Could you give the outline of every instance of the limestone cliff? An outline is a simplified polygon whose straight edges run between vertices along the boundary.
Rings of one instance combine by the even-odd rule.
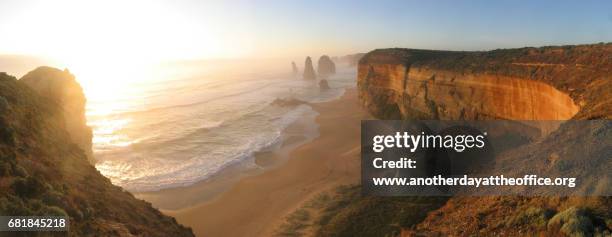
[[[62,109],[64,115],[66,128],[73,142],[79,146],[85,153],[88,159],[93,163],[95,162],[92,152],[92,129],[86,125],[85,110],[86,98],[81,87],[70,72],[66,70],[62,71],[51,67],[39,67],[23,76],[20,81],[24,83],[36,91],[42,96],[59,105]]]
[[[70,130],[75,122],[78,128],[84,128],[83,99],[78,86],[69,73],[49,68],[39,68],[20,80],[1,72],[0,75],[0,215],[28,216],[33,215],[61,215],[70,217],[69,233],[57,233],[63,236],[193,236],[191,230],[177,223],[174,218],[166,216],[146,202],[136,199],[133,195],[114,185],[91,165],[86,158],[86,151],[76,142]],[[33,84],[37,86],[35,91],[29,86]]]
[[[612,119],[612,44],[602,44],[497,50],[484,52],[463,52],[405,49],[383,49],[370,52],[361,59],[358,68],[358,87],[360,100],[371,113],[382,119],[408,119],[473,120],[494,119],[529,120]],[[611,234],[612,212],[609,207],[612,199],[608,197],[580,198],[576,197],[454,197],[439,209],[419,210],[432,212],[414,228],[405,228],[404,235],[409,236],[464,236],[490,234],[504,236],[529,235],[552,236],[562,235],[582,236]],[[572,144],[559,144],[585,132],[568,126],[563,126],[542,138],[541,142],[510,151],[496,158],[496,163],[526,164],[530,166],[512,165],[515,173],[523,173],[527,170],[557,169],[554,163],[561,161],[572,169],[582,169],[586,166],[605,184],[612,165],[609,161],[609,147],[593,145],[585,156],[594,160],[567,160],[562,154],[572,153]],[[580,136],[596,141],[609,138],[612,128],[604,126],[593,128],[595,132]],[[573,170],[562,169],[553,174],[576,174]]]
[[[607,118],[612,114],[612,101],[604,96],[611,91],[610,77],[612,44],[513,49],[482,52],[461,52],[403,49],[391,49],[375,50],[362,58],[358,70],[359,95],[364,105],[374,114],[388,118],[472,119],[498,118],[503,119],[533,119],[538,120],[580,118],[584,119]]]

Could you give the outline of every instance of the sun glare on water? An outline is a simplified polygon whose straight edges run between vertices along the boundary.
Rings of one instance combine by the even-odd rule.
[[[173,67],[177,61],[199,59],[239,58],[248,56],[251,52],[249,32],[243,28],[234,27],[237,23],[227,19],[225,11],[219,11],[221,3],[204,1],[191,4],[176,4],[171,1],[140,0],[128,1],[111,0],[105,1],[86,1],[68,0],[46,1],[11,1],[12,10],[2,17],[0,28],[5,32],[10,32],[10,37],[3,37],[0,54],[31,56],[44,59],[44,65],[70,70],[82,86],[87,98],[87,121],[94,131],[94,150],[106,147],[125,147],[137,142],[142,138],[125,131],[133,124],[141,121],[131,117],[130,112],[145,110],[159,102],[167,102],[160,99],[151,102],[151,90],[164,90],[173,86],[166,81],[177,79],[176,75],[186,75],[182,67]],[[192,9],[192,5],[198,5],[197,11]]]
[[[231,47],[223,47],[229,44],[223,37],[210,31],[210,24],[223,25],[206,18],[202,18],[198,15],[186,14],[186,10],[170,2],[154,1],[82,1],[60,0],[58,1],[37,1],[12,12],[8,22],[2,22],[9,28],[5,31],[19,37],[11,37],[5,43],[13,50],[4,53],[40,56],[56,61],[55,66],[68,68],[77,78],[84,88],[89,99],[101,99],[106,96],[111,101],[114,93],[120,92],[123,85],[135,82],[143,82],[156,79],[151,70],[157,63],[166,61],[198,58],[239,57],[244,50],[235,44]]]
[[[185,13],[180,5],[159,1],[82,1],[60,0],[58,1],[36,1],[20,3],[0,25],[14,37],[5,37],[4,45],[12,50],[0,53],[27,55],[46,58],[50,62],[49,66],[68,69],[74,74],[84,90],[88,101],[87,115],[90,125],[94,130],[94,144],[121,146],[127,146],[135,140],[117,132],[132,122],[129,118],[116,117],[112,115],[142,105],[144,96],[139,86],[169,77],[156,69],[161,63],[176,60],[236,56],[240,47],[224,47],[223,38],[210,33],[207,26],[216,22],[210,22]]]

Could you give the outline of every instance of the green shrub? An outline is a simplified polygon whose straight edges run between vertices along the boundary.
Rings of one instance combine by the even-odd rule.
[[[54,190],[49,190],[43,195],[42,199],[44,203],[48,205],[52,205],[59,206],[63,204],[63,202],[64,198],[62,194]]]
[[[292,213],[288,216],[283,224],[282,224],[277,232],[277,236],[302,236],[302,230],[308,226],[308,222],[311,216],[309,212],[305,208],[301,208]]]
[[[16,140],[15,136],[14,135],[15,132],[14,129],[3,123],[0,123],[0,142],[1,142],[10,146],[14,145]]]
[[[548,229],[560,229],[561,232],[569,236],[591,236],[593,232],[593,223],[585,209],[580,209],[575,207],[571,207],[561,212],[552,217],[548,223]]]
[[[10,176],[12,172],[12,169],[10,163],[6,162],[4,162],[0,161],[0,177],[3,177]]]
[[[528,225],[538,227],[545,227],[548,221],[554,213],[554,211],[537,207],[530,207],[512,216],[508,217],[505,222],[506,227],[511,227],[524,225]]]
[[[10,194],[9,194],[4,197],[0,198],[0,211],[3,215],[22,216],[34,215],[34,212],[29,209],[20,198]]]
[[[4,116],[0,116],[0,143],[3,143],[7,145],[14,145],[15,143],[15,131],[14,129]],[[1,112],[0,115],[2,115]]]
[[[25,198],[35,198],[40,196],[45,190],[45,183],[38,178],[30,176],[26,178],[16,178],[12,185],[13,189],[18,196]]]
[[[566,160],[559,160],[555,163],[555,167],[558,171],[563,172],[570,170],[572,167],[572,163]]]
[[[342,187],[338,189],[330,204],[327,205],[317,223],[320,227],[316,236],[395,236],[399,234],[402,228],[407,228],[412,227],[423,220],[429,211],[436,209],[445,203],[447,199],[446,197],[367,197],[361,196],[360,186],[352,186],[348,187]]]
[[[0,96],[0,115],[6,113],[8,110],[10,105],[8,101],[2,96]]]
[[[321,208],[331,201],[331,196],[327,193],[324,192],[324,193],[319,194],[314,198],[308,201],[305,205],[306,208]]]
[[[67,217],[68,215],[62,208],[55,206],[47,206],[42,210],[42,214],[46,216],[65,216]]]
[[[18,177],[26,177],[28,176],[28,172],[22,166],[18,165],[14,165],[13,168],[13,174]]]
[[[9,200],[5,197],[0,197],[0,213],[2,213],[4,214],[8,212],[8,206],[10,205]]]

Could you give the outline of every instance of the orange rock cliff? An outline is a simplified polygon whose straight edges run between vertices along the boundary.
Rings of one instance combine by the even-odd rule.
[[[358,66],[358,90],[360,101],[367,110],[380,119],[479,120],[501,119],[509,120],[609,120],[612,116],[612,43],[587,45],[510,49],[476,52],[467,52],[403,49],[381,49],[370,52],[361,59]],[[533,197],[508,196],[504,197],[452,197],[441,207],[422,211],[429,212],[424,220],[412,227],[403,228],[402,236],[526,236],[608,236],[612,231],[612,199],[608,196],[584,197],[559,197],[555,196]],[[604,124],[587,132],[568,125],[563,126],[542,138],[541,142],[510,151],[496,158],[496,163],[509,165],[514,173],[523,173],[529,170],[545,170],[554,175],[583,174],[585,170],[598,179],[585,180],[583,184],[595,189],[608,186],[609,172],[611,168],[609,144],[605,142],[612,132],[612,128]],[[575,154],[572,139],[587,139],[592,142],[586,154]],[[497,173],[502,165],[497,165],[490,170]]]
[[[482,52],[465,52],[401,49],[383,49],[370,52],[361,59],[358,69],[359,96],[364,106],[372,113],[382,118],[455,119],[502,119],[525,120],[550,120],[608,118],[612,115],[611,102],[607,95],[612,89],[610,82],[612,63],[612,44],[588,45],[513,49]]]

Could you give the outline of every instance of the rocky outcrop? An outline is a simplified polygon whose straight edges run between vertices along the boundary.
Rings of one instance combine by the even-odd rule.
[[[303,78],[306,79],[316,79],[316,75],[314,69],[311,58],[309,57],[307,57],[305,61],[305,64],[303,74]]]
[[[326,90],[330,89],[330,87],[327,80],[325,79],[323,79],[319,81],[319,86],[321,90]]]
[[[36,91],[45,98],[58,104],[62,109],[65,120],[65,126],[73,142],[79,146],[85,153],[88,159],[93,163],[95,162],[92,152],[92,132],[91,128],[87,126],[85,115],[86,98],[81,87],[75,79],[75,77],[67,70],[61,70],[49,67],[39,67],[23,76],[19,81],[24,83]]]
[[[317,70],[319,77],[324,78],[328,76],[332,75],[336,73],[336,69],[335,64],[328,55],[324,55],[319,58]]]
[[[49,68],[39,68],[20,80],[0,72],[0,102],[4,108],[0,115],[0,211],[1,215],[24,216],[68,216],[70,220],[69,232],[61,234],[68,236],[192,236],[191,230],[177,223],[175,219],[162,214],[149,203],[135,198],[133,195],[114,185],[106,177],[102,176],[86,158],[86,151],[74,142],[74,138],[70,132],[71,125],[68,121],[83,121],[84,111],[79,114],[74,112],[85,103],[80,96],[78,84],[73,83],[73,78],[69,73]],[[36,86],[36,90],[31,87],[32,82]]]
[[[362,102],[373,114],[386,118],[457,119],[513,119],[532,120],[585,118],[605,118],[612,114],[610,100],[601,98],[611,90],[609,81],[612,62],[609,55],[612,50],[612,44],[514,49],[483,52],[464,52],[398,49],[390,49],[376,50],[368,54],[361,60],[358,71],[359,96]]]
[[[270,104],[273,105],[281,107],[288,107],[297,106],[302,104],[306,104],[308,102],[295,98],[292,97],[288,98],[277,98]]]
[[[364,106],[377,117],[383,119],[409,119],[474,120],[493,119],[528,120],[611,119],[612,115],[612,101],[610,94],[612,87],[612,44],[602,44],[497,50],[485,52],[462,52],[404,49],[383,49],[370,52],[360,60],[358,75],[359,97]],[[416,228],[405,230],[405,236],[462,236],[492,233],[503,236],[513,236],[539,233],[546,236],[562,233],[585,233],[589,235],[610,234],[610,226],[606,224],[612,217],[609,207],[612,199],[608,197],[573,198],[557,197],[509,197],[453,197],[441,208],[431,212]],[[569,174],[578,174],[577,169],[588,170],[595,177],[601,177],[591,187],[605,187],[610,163],[605,161],[609,155],[609,146],[594,142],[589,148],[589,154],[572,156],[582,158],[577,160],[558,155],[576,153],[572,139],[605,140],[612,128],[604,125],[586,131],[567,124],[545,135],[539,142],[506,152],[496,158],[496,163],[489,172],[497,172],[502,165],[515,168],[509,174],[523,174],[530,170],[551,170],[551,163],[565,163],[564,170],[552,174],[559,177]],[[576,230],[557,223],[552,215],[556,213],[565,213],[574,207],[590,211],[573,219],[592,224]],[[528,167],[515,164],[529,164]]]
[[[293,60],[292,62],[292,71],[293,75],[298,75],[299,71],[298,67],[297,66]]]

